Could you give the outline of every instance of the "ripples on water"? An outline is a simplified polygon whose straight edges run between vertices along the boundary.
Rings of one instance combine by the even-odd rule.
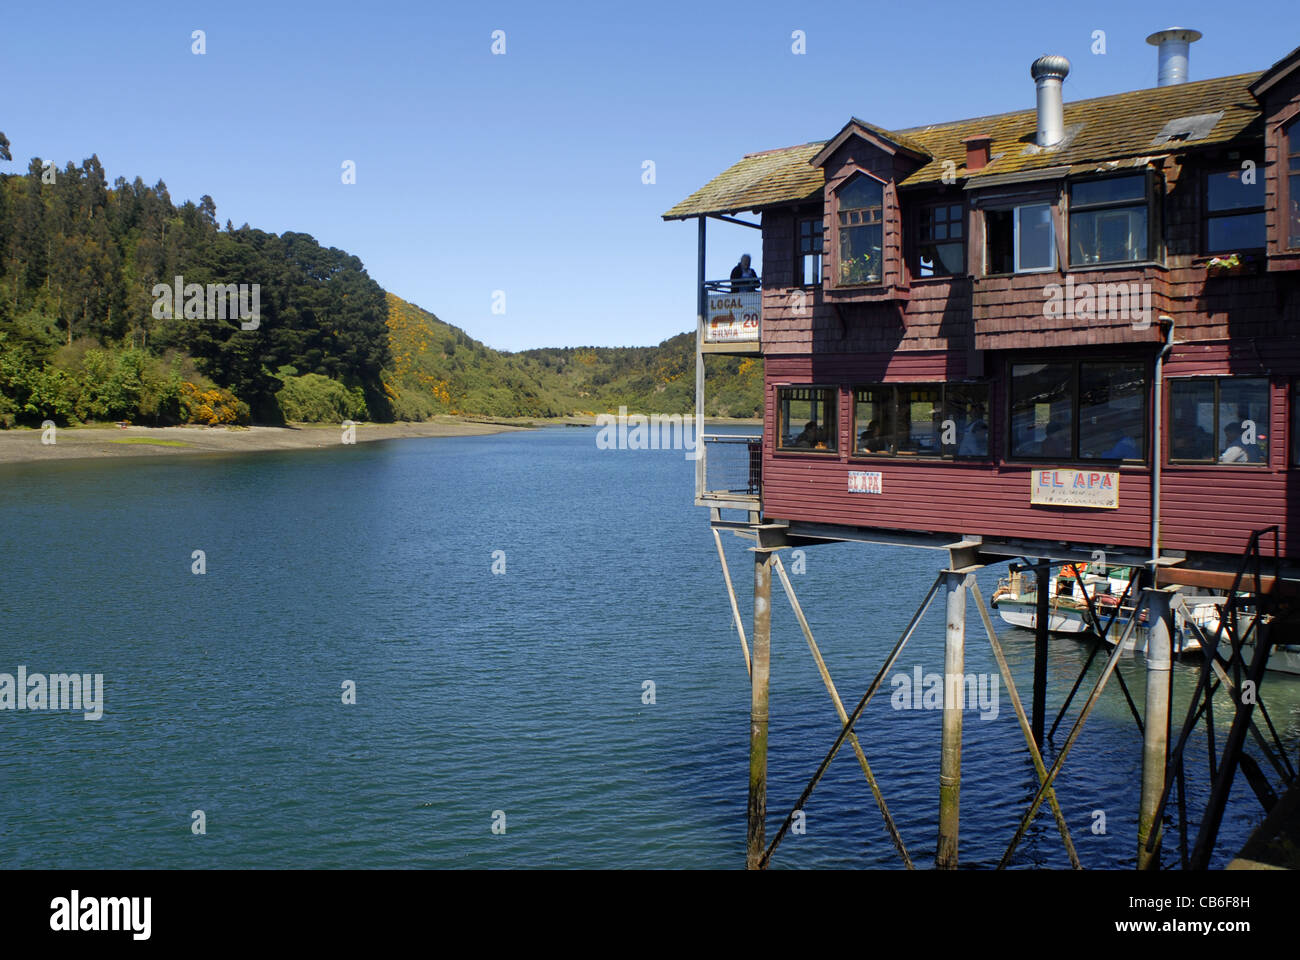
[[[487,437],[367,443],[328,451],[0,466],[0,671],[103,672],[107,706],[100,722],[62,713],[0,713],[0,867],[734,867],[743,865],[749,688],[704,510],[691,505],[692,465],[678,452],[595,450],[593,429],[552,429]],[[853,708],[946,557],[936,551],[840,544],[806,550],[807,573],[792,578],[843,700]],[[1141,739],[1117,689],[1108,689],[1061,774],[1059,796],[1086,867],[1133,866]],[[838,732],[838,722],[796,621],[774,578],[769,807],[771,836]],[[960,856],[965,867],[996,864],[1037,784],[1005,689],[993,721],[966,712]],[[928,867],[936,846],[940,711],[894,711],[885,685],[859,724],[866,752],[915,861]],[[773,864],[785,867],[896,866],[897,858],[853,755],[845,748],[806,807],[807,834],[787,837]],[[894,673],[943,671],[942,602],[934,605]],[[1263,691],[1291,752],[1300,740],[1300,682],[1270,675]],[[1216,861],[1225,862],[1263,815],[1239,776]],[[1018,851],[1018,866],[1067,867],[1055,824],[1043,813]],[[1088,653],[1081,641],[1052,641],[1048,708],[1058,708]],[[1007,628],[1004,645],[1023,696],[1028,699],[1033,636]],[[968,605],[967,673],[997,672],[973,604]],[[744,540],[724,538],[746,621],[752,562]],[[1192,810],[1205,803],[1204,746],[1193,764]],[[1193,667],[1179,666],[1176,726],[1191,688]],[[1140,658],[1122,664],[1140,707],[1144,685]],[[190,573],[192,550],[206,551],[207,575]],[[206,812],[207,836],[190,834],[193,810]],[[356,681],[357,705],[341,704],[343,681]],[[1093,810],[1105,810],[1107,835],[1092,835]],[[506,574],[492,575],[493,550],[506,551]],[[656,704],[642,704],[642,681],[654,680]],[[506,834],[490,832],[496,810],[506,812]],[[988,598],[997,571],[979,576]]]

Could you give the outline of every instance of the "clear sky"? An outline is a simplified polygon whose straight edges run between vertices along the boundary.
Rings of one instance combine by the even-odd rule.
[[[1186,25],[1206,34],[1191,50],[1191,78],[1201,79],[1263,69],[1300,44],[1298,0],[1256,0],[1244,6],[1199,0],[1157,6],[1124,0],[884,3],[798,4],[787,2],[516,3],[364,2],[72,2],[58,5],[11,3],[0,23],[0,58],[7,84],[0,119],[16,159],[0,170],[21,173],[33,155],[63,165],[97,152],[110,178],[164,180],[175,202],[212,195],[220,223],[304,232],[359,256],[378,283],[498,349],[572,345],[641,345],[694,327],[695,225],[660,220],[663,212],[747,152],[829,138],[853,115],[888,129],[1033,107],[1029,63],[1043,53],[1065,54],[1074,66],[1064,88],[1067,101],[1155,85],[1156,51],[1143,40],[1153,30]],[[710,223],[709,275],[721,278],[747,249],[762,272],[757,231]],[[192,31],[204,30],[206,53],[193,54]],[[491,53],[495,30],[505,31],[505,55]],[[342,164],[356,164],[356,184],[342,184]],[[1092,53],[1096,30],[1105,30],[1105,55]],[[806,54],[793,53],[795,30],[804,31]],[[645,160],[654,161],[654,184],[642,183]],[[505,314],[491,310],[497,290],[505,292]]]

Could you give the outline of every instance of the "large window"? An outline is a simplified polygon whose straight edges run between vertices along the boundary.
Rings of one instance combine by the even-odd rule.
[[[1076,182],[1070,185],[1070,265],[1075,266],[1148,260],[1148,218],[1147,179],[1144,174]]]
[[[865,175],[856,176],[838,191],[838,282],[845,285],[877,283],[881,281],[883,258],[883,186],[881,182]]]
[[[1253,176],[1247,177],[1239,166],[1225,171],[1209,173],[1206,178],[1205,215],[1204,227],[1205,253],[1212,254],[1264,249],[1266,242],[1266,227],[1264,209],[1265,192],[1262,173],[1256,170]]]
[[[838,389],[830,387],[801,386],[778,388],[778,407],[779,429],[777,441],[778,449],[834,453],[837,449],[838,434],[836,414]]]
[[[989,210],[985,212],[987,261],[986,272],[990,274],[1049,271],[1057,267],[1052,204],[1042,203],[1025,205],[1005,210]]]
[[[1230,465],[1264,465],[1268,464],[1269,402],[1269,384],[1266,378],[1224,377],[1171,380],[1170,385],[1169,448],[1171,462],[1212,463]]]
[[[797,245],[795,267],[795,285],[813,285],[821,282],[821,264],[823,248],[824,219],[820,216],[812,218],[798,218],[797,223]]]
[[[854,391],[854,453],[859,455],[987,458],[989,433],[987,419],[988,385],[979,383],[883,384],[860,387]]]
[[[948,276],[964,273],[965,269],[964,207],[959,203],[946,203],[922,205],[917,214],[915,275],[919,277]]]
[[[1300,121],[1292,123],[1284,140],[1284,151],[1287,156],[1286,170],[1287,184],[1287,208],[1284,213],[1283,231],[1288,238],[1286,246],[1290,249],[1300,249]]]
[[[1010,364],[1010,427],[1009,450],[1011,458],[1071,460],[1145,461],[1147,384],[1145,364],[1139,361],[1080,361]]]

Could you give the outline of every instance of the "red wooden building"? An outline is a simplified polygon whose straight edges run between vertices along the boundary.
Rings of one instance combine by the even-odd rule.
[[[1223,587],[1221,572],[1235,569],[1253,531],[1277,524],[1283,557],[1300,559],[1300,496],[1300,48],[1260,73],[1187,82],[1184,45],[1161,46],[1161,86],[1083,101],[1062,102],[1068,60],[1045,56],[1031,65],[1037,108],[902,130],[885,130],[855,117],[827,141],[747,155],[663,216],[699,221],[701,387],[708,353],[760,353],[765,364],[765,413],[760,466],[724,477],[722,447],[710,443],[698,474],[697,502],[721,509],[745,509],[796,539],[882,539],[937,544],[978,541],[985,556],[1086,557],[1095,549],[1141,561],[1161,557],[1172,582]],[[705,224],[709,217],[762,228],[761,291],[703,276]]]

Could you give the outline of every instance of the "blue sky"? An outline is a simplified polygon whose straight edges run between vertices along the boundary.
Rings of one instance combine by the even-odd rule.
[[[56,8],[18,3],[6,11],[0,43],[8,90],[0,117],[16,158],[0,170],[21,173],[33,155],[62,164],[98,154],[110,178],[165,180],[175,202],[211,194],[221,223],[304,232],[359,256],[378,283],[500,350],[541,346],[652,344],[694,326],[695,225],[663,222],[659,215],[745,153],[828,138],[852,115],[890,129],[1033,107],[1029,63],[1043,53],[1064,53],[1074,65],[1064,89],[1067,101],[1155,85],[1156,53],[1144,36],[1174,25],[1198,28],[1206,37],[1191,48],[1191,78],[1201,79],[1263,69],[1300,43],[1295,0],[1258,0],[1244,7],[1190,0],[1159,10],[1127,0],[1072,4],[1004,0],[993,7],[936,0],[906,5],[859,2],[836,4],[657,2],[642,4],[240,2],[99,4],[79,0]],[[709,276],[725,276],[741,251],[759,255],[757,231],[710,223]],[[206,54],[192,54],[192,30],[206,31]],[[491,54],[494,30],[505,31],[505,55]],[[1096,29],[1106,31],[1106,54],[1091,53]],[[356,163],[356,184],[340,182],[345,160]],[[806,35],[806,54],[791,52],[795,29]],[[655,184],[641,182],[644,160],[655,163]],[[491,311],[496,290],[505,291],[505,314]]]

